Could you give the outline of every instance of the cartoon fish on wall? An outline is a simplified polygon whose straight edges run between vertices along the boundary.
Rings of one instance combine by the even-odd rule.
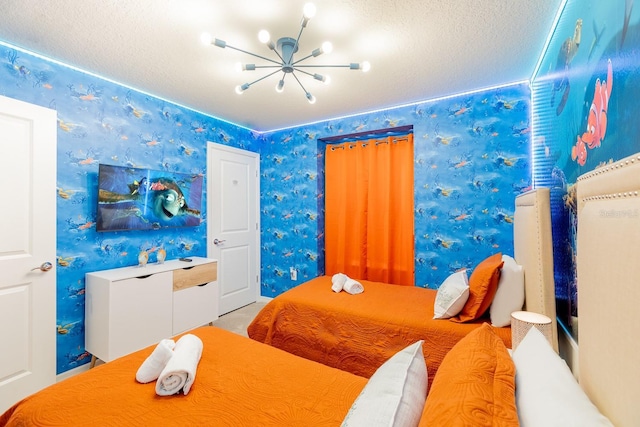
[[[571,158],[582,166],[586,163],[587,153],[587,148],[592,149],[599,147],[606,134],[608,105],[612,90],[613,84],[612,60],[608,59],[607,80],[602,83],[599,78],[596,80],[594,94],[587,121],[587,129],[582,135],[578,135],[576,144],[572,149]]]
[[[624,16],[623,27],[621,36],[620,41],[620,49],[623,46],[629,26],[630,19],[633,8],[633,0],[625,0],[625,11]]]
[[[556,109],[556,115],[560,115],[565,107],[570,92],[569,71],[570,65],[578,50],[581,41],[582,19],[578,19],[575,25],[573,37],[567,38],[563,43],[559,51],[555,70],[561,76],[554,81],[552,86],[551,105],[553,106],[555,102],[555,97],[557,92],[562,92],[562,97]]]

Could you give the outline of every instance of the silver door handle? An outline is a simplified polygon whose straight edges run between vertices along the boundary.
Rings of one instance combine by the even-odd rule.
[[[39,270],[45,272],[46,272],[52,269],[53,266],[52,263],[48,262],[44,262],[39,266],[31,269],[30,271]]]
[[[214,239],[213,243],[216,245],[218,245],[226,241],[227,240],[220,240],[216,238],[217,239]]]

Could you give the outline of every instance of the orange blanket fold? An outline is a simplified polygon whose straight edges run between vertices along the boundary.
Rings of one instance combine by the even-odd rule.
[[[215,327],[203,327],[189,332],[200,338],[204,343],[202,357],[198,366],[198,378],[188,395],[156,396],[154,383],[140,384],[135,379],[137,369],[153,350],[154,346],[102,365],[58,383],[22,400],[0,416],[0,426],[69,426],[110,425],[189,426],[204,425],[227,426],[278,426],[291,425],[320,426],[336,426],[340,424],[358,395],[366,383],[366,379],[298,357]]]
[[[448,320],[433,320],[436,291],[417,287],[401,286],[361,280],[365,290],[362,294],[352,295],[342,292],[336,293],[331,290],[331,276],[321,276],[287,291],[269,302],[248,327],[248,333],[251,338],[305,358],[368,378],[390,357],[407,346],[419,340],[425,340],[423,347],[430,384],[444,356],[459,340],[481,325],[483,321],[460,324]],[[507,347],[511,346],[510,328],[494,328]]]

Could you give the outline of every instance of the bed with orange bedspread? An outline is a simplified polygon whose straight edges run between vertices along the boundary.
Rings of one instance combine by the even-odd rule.
[[[352,295],[345,292],[336,293],[331,290],[331,276],[321,276],[298,286],[271,300],[261,311],[247,329],[250,338],[317,362],[369,378],[375,370],[394,354],[415,341],[424,340],[423,351],[427,365],[430,385],[439,366],[447,352],[466,335],[483,324],[486,320],[469,323],[457,323],[447,320],[433,320],[436,291],[419,287],[403,286],[360,280],[365,290],[362,294]],[[510,327],[493,328],[508,348],[511,344]]]
[[[430,385],[439,366],[447,352],[466,335],[488,321],[480,315],[478,319],[468,323],[459,323],[442,319],[434,320],[434,305],[437,294],[436,290],[410,286],[400,286],[363,280],[364,292],[356,295],[331,290],[331,276],[322,276],[297,286],[271,300],[248,327],[248,333],[251,338],[309,359],[359,375],[368,377],[394,353],[416,340],[424,340],[423,350],[427,365]],[[514,259],[524,270],[525,309],[551,317],[555,332],[555,291],[554,287],[549,189],[539,188],[517,196],[514,217]],[[508,348],[511,344],[510,327],[493,328]]]
[[[206,425],[229,426],[340,425],[351,405],[367,382],[364,378],[306,360],[215,327],[203,327],[190,332],[202,339],[204,345],[194,384],[187,395],[158,396],[155,391],[155,381],[147,384],[136,383],[135,376],[137,369],[151,352],[154,346],[99,366],[53,385],[21,401],[0,416],[0,426],[140,425],[159,426],[163,425],[184,426]]]

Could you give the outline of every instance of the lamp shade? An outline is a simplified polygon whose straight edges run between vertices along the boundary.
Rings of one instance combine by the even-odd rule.
[[[552,322],[550,318],[544,315],[538,313],[523,311],[517,311],[510,314],[511,316],[512,351],[513,349],[515,351],[520,342],[523,340],[529,330],[534,327],[541,332],[553,347],[553,337]]]

